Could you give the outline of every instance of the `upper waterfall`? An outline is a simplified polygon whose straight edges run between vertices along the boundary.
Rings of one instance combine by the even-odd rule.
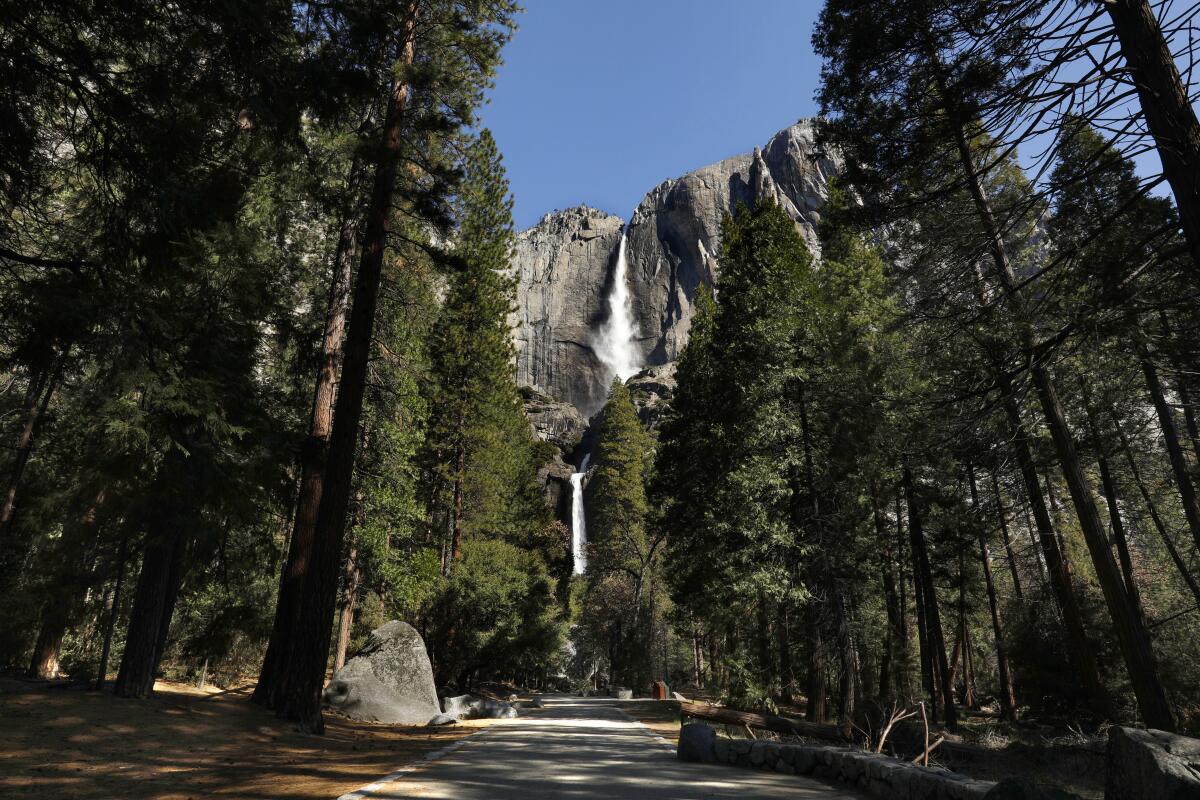
[[[624,381],[636,374],[641,367],[635,342],[636,334],[627,275],[628,268],[627,255],[627,231],[623,228],[618,247],[618,254],[611,287],[607,297],[608,316],[596,335],[594,346],[597,357],[613,374]]]

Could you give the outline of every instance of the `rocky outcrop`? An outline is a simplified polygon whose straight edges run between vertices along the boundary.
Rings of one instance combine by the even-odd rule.
[[[588,421],[572,403],[565,401],[557,400],[531,387],[522,387],[524,411],[538,439],[552,443],[565,454],[569,454],[578,445],[587,429]]]
[[[1152,798],[1164,800],[1200,800],[1200,740],[1158,730],[1145,730],[1115,726],[1109,730],[1108,755],[1108,768],[1105,791],[1105,800],[1137,800]]]
[[[518,383],[570,403],[587,416],[603,405],[610,374],[594,353],[593,336],[605,317],[604,297],[624,222],[620,218],[585,206],[547,214],[535,227],[517,234],[512,266],[518,284],[518,298],[514,324]]]
[[[323,700],[328,707],[351,718],[365,721],[406,725],[424,725],[441,713],[428,655],[420,634],[405,622],[394,620],[372,631],[365,646],[335,674],[323,694]]]
[[[671,362],[664,365],[649,367],[630,378],[627,382],[631,397],[639,418],[645,428],[653,432],[659,428],[676,387],[675,372],[675,363]]]
[[[820,208],[827,197],[828,178],[840,169],[837,161],[816,153],[813,121],[802,121],[776,134],[761,148],[662,183],[649,192],[633,213],[627,233],[628,276],[641,363],[655,367],[675,361],[686,342],[697,287],[712,283],[717,275],[721,219],[739,204],[750,204],[763,197],[776,201],[793,220],[815,251]],[[594,339],[607,314],[605,299],[613,273],[623,223],[621,218],[583,206],[546,215],[535,227],[518,234],[513,263],[518,285],[518,311],[514,319],[518,383],[575,406],[586,417],[602,407],[612,375],[596,357]]]
[[[839,163],[816,152],[814,121],[804,120],[778,133],[760,150],[730,158],[659,185],[648,194],[634,212],[628,231],[628,259],[635,318],[642,335],[641,342],[644,363],[653,365],[675,361],[685,344],[693,311],[692,300],[700,284],[712,285],[718,271],[721,219],[741,204],[750,205],[764,197],[775,201],[791,217],[814,252],[820,252],[817,231],[820,209],[828,195],[828,178],[839,170]]]

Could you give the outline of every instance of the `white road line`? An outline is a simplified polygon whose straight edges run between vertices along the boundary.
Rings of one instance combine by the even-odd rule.
[[[342,795],[336,800],[361,800],[368,797],[385,788],[387,784],[397,780],[420,768],[425,764],[449,754],[462,747],[468,741],[478,737],[490,730],[490,727],[485,727],[455,741],[443,748],[425,754],[420,761],[401,767],[384,777],[351,792]]]

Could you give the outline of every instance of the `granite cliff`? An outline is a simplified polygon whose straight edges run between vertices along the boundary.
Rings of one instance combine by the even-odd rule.
[[[627,231],[628,278],[641,363],[648,367],[671,364],[686,343],[695,292],[701,284],[711,285],[719,270],[720,220],[739,205],[770,197],[786,211],[815,252],[819,250],[816,231],[830,176],[838,172],[839,162],[816,151],[813,121],[804,120],[776,134],[762,147],[666,181],[651,190],[633,212]],[[518,234],[513,266],[519,288],[514,326],[518,383],[573,406],[587,418],[603,405],[613,373],[596,356],[595,337],[607,314],[605,305],[625,221],[613,215],[583,206],[547,214],[537,225]]]

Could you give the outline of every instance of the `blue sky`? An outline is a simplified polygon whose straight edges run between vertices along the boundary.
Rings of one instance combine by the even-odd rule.
[[[508,47],[489,104],[481,114],[482,124],[491,129],[503,154],[515,200],[517,228],[528,227],[549,210],[585,203],[627,218],[643,195],[659,182],[753,148],[800,117],[814,115],[820,62],[812,52],[809,36],[822,3],[817,0],[525,0],[516,35]]]

